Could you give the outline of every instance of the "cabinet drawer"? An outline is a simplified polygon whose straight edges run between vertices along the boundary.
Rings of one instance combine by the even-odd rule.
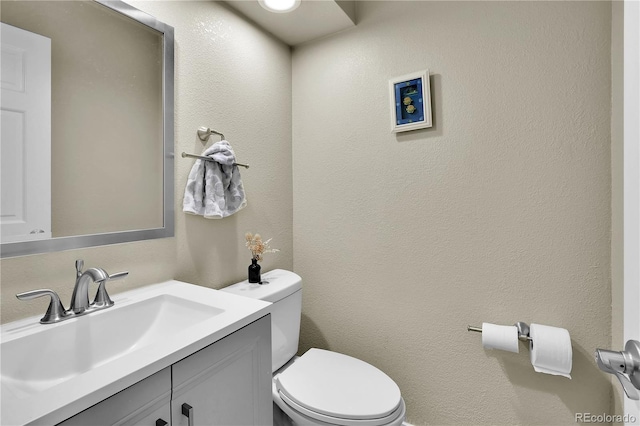
[[[148,417],[160,416],[169,423],[171,391],[171,368],[168,367],[112,396],[101,402],[60,423],[60,426],[145,425],[154,426],[157,419]]]

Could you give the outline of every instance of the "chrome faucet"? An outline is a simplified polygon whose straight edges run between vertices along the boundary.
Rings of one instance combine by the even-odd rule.
[[[76,260],[76,279],[69,309],[77,315],[81,314],[90,308],[89,297],[89,285],[93,282],[99,283],[101,285],[107,280],[109,279],[109,275],[101,268],[90,268],[83,272],[84,261],[80,259],[81,260]]]
[[[76,279],[69,310],[65,310],[58,296],[54,291],[47,289],[35,290],[23,293],[17,294],[16,297],[21,300],[28,300],[43,296],[50,296],[51,300],[47,312],[40,322],[44,324],[56,323],[73,317],[87,314],[91,312],[107,308],[114,305],[106,290],[106,282],[111,280],[123,278],[127,276],[129,272],[122,272],[111,275],[101,268],[90,268],[83,272],[84,262],[80,259],[76,261]],[[93,302],[89,303],[89,287],[92,282],[98,283],[98,289]]]

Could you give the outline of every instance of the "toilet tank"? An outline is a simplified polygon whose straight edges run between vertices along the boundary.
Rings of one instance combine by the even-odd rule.
[[[302,296],[301,277],[292,272],[280,269],[276,269],[261,275],[263,284],[251,284],[245,281],[221,289],[221,291],[229,292],[238,295],[266,301],[273,303],[271,311],[272,351],[272,372],[276,371],[291,359],[297,353],[299,340]]]

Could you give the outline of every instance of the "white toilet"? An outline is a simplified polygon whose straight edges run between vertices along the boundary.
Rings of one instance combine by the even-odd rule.
[[[398,387],[395,382],[379,369],[361,360],[343,354],[312,348],[300,357],[294,357],[298,349],[302,300],[301,277],[292,272],[278,269],[262,274],[263,284],[250,284],[246,281],[226,287],[223,291],[267,301],[273,303],[271,315],[272,327],[272,360],[273,382],[272,388],[274,402],[282,412],[274,415],[275,424],[366,426],[401,426],[405,418],[405,405]]]

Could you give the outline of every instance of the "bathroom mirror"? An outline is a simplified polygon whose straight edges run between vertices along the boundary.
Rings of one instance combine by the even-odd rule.
[[[3,0],[0,20],[3,24],[2,69],[2,167],[35,158],[50,164],[50,173],[42,166],[43,173],[18,171],[2,179],[2,210],[1,257],[9,257],[174,236],[173,155],[174,133],[174,45],[173,28],[121,1],[81,0],[42,2]],[[7,26],[30,37],[50,40],[50,110],[50,132],[34,139],[40,142],[50,135],[50,160],[43,159],[46,147],[29,156],[14,146],[26,143],[18,139],[48,129],[45,121],[23,125],[26,119],[14,119],[16,109],[5,103],[5,89],[15,88],[5,81],[10,76],[18,76],[29,66],[9,65],[13,59],[32,55],[21,53],[23,48],[5,44],[4,30]],[[4,231],[5,223],[22,221],[20,214],[45,210],[44,216],[50,216],[50,229],[44,230],[37,226],[23,236]],[[44,184],[49,187],[50,197],[40,190],[17,190],[25,185],[23,177],[40,174],[50,177]],[[24,201],[30,198],[37,200],[36,208]],[[12,205],[19,214],[6,213]],[[15,150],[17,161],[9,156]],[[26,80],[26,88],[35,88]]]

